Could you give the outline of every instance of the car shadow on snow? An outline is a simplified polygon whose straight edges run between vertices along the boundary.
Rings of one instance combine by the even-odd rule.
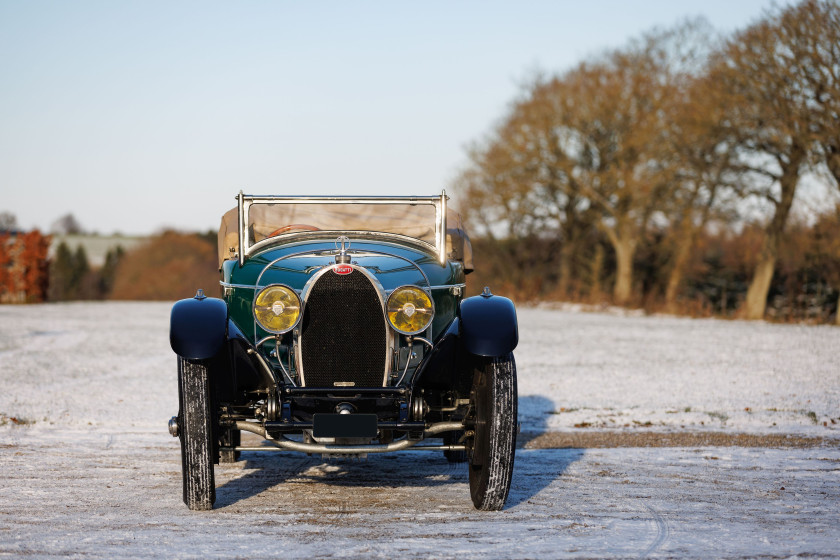
[[[554,413],[555,405],[553,401],[545,397],[538,395],[529,395],[525,396],[520,396],[518,400],[518,414],[520,426],[520,432],[517,438],[517,446],[524,449],[528,443],[549,431],[547,419]]]
[[[233,475],[229,480],[217,486],[215,508],[222,508],[258,495],[276,486],[281,485],[297,477],[312,466],[318,464],[320,461],[302,454],[286,453],[270,450],[266,452],[247,451],[242,453],[240,461],[235,464],[220,464],[215,469],[217,484],[222,477],[227,478]]]
[[[316,484],[339,488],[351,488],[355,496],[359,490],[369,489],[373,491],[425,488],[443,490],[448,486],[465,485],[468,481],[466,464],[450,463],[440,451],[405,451],[382,454],[371,454],[366,458],[323,458],[319,455],[310,457],[301,453],[291,452],[251,452],[242,452],[242,461],[235,466],[223,465],[216,467],[216,478],[229,478],[217,487],[215,508],[222,508],[273,490],[276,486],[284,491],[301,492],[316,488]],[[457,489],[458,494],[464,493],[464,489]]]
[[[519,396],[518,403],[518,412],[521,430],[517,438],[517,452],[511,489],[505,508],[510,508],[527,502],[550,484],[561,477],[571,464],[581,459],[585,450],[576,448],[553,450],[525,450],[529,442],[549,431],[547,420],[554,411],[555,405],[553,401],[545,397],[537,395]]]

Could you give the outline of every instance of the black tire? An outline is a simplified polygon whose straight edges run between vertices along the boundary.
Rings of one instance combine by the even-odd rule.
[[[443,453],[449,463],[464,463],[468,461],[467,452],[463,450],[457,451],[445,450]],[[464,434],[463,429],[455,432],[448,432],[443,435],[443,443],[446,445],[451,445],[458,444]]]
[[[475,433],[469,453],[469,478],[471,497],[477,510],[496,511],[503,509],[510,489],[515,456],[517,428],[517,393],[516,370],[513,354],[486,360],[476,368],[471,395]]]
[[[234,451],[226,448],[236,447],[241,445],[241,431],[234,428],[230,428],[222,431],[222,435],[220,440],[219,461],[221,463],[235,463],[240,459],[241,453],[240,451]]]
[[[190,510],[211,510],[215,501],[214,462],[214,444],[212,418],[210,385],[207,367],[201,363],[190,362],[179,357],[178,362],[179,394],[180,405],[179,418],[179,430],[182,458],[183,500]]]

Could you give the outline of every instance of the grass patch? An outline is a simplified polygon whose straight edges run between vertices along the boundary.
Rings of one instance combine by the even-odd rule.
[[[27,426],[35,424],[35,420],[6,415],[8,414],[0,413],[0,426],[13,425],[23,426]]]

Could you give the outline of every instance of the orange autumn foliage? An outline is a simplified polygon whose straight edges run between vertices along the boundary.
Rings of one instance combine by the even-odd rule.
[[[47,256],[50,243],[50,236],[42,235],[37,229],[30,232],[0,232],[0,303],[28,303],[44,301],[46,293],[48,278]]]
[[[168,231],[152,239],[146,244],[127,253],[117,267],[110,299],[121,300],[158,300],[171,301],[193,296],[198,288],[204,289],[208,296],[218,296],[220,292],[219,282],[218,261],[214,245],[197,235]]]

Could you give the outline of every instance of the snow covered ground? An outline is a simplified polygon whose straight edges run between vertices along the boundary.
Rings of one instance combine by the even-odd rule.
[[[503,557],[526,558],[589,557],[840,557],[840,407],[840,328],[574,313],[545,309],[520,309],[521,344],[517,350],[523,432],[616,430],[622,433],[708,431],[829,437],[821,447],[781,449],[731,447],[519,450],[508,509],[494,514],[472,510],[463,466],[451,466],[437,453],[412,452],[329,462],[290,453],[244,453],[244,462],[217,467],[217,510],[191,513],[182,505],[178,441],[166,434],[165,421],[177,411],[175,358],[168,346],[168,303],[74,303],[0,308],[0,557],[315,557]]]
[[[521,343],[516,353],[520,374],[520,401],[523,430],[567,430],[578,426],[612,429],[708,430],[768,433],[788,433],[840,437],[840,329],[833,326],[784,325],[753,322],[667,317],[619,316],[590,313],[570,313],[544,309],[526,309],[519,312]]]

